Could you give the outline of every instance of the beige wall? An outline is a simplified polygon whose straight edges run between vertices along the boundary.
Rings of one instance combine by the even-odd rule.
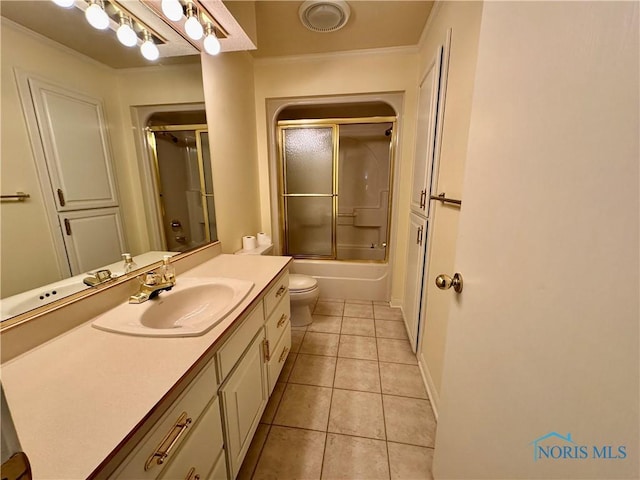
[[[205,97],[211,149],[216,214],[219,240],[225,253],[231,253],[242,248],[242,235],[255,235],[260,229],[260,216],[256,135],[256,124],[254,94],[253,59],[247,52],[221,54],[216,57],[202,55],[202,66]]]
[[[437,45],[444,44],[448,28],[452,28],[451,48],[439,168],[437,179],[437,193],[446,192],[448,197],[464,199],[462,184],[466,153],[482,7],[482,2],[441,2],[434,11],[420,49],[420,75],[422,75],[428,63],[434,55]],[[435,285],[435,278],[439,273],[453,274],[458,226],[459,207],[444,205],[439,202],[432,202],[431,242],[427,280],[425,327],[418,354],[422,369],[425,374],[436,408],[440,390],[449,307],[454,298],[453,291],[439,291]]]
[[[417,55],[410,50],[393,50],[370,53],[316,56],[261,60],[255,62],[255,103],[258,139],[258,153],[262,228],[266,231],[271,231],[270,194],[266,99],[304,96],[341,95],[382,92],[405,92],[404,114],[400,121],[399,155],[397,159],[398,187],[392,200],[397,203],[399,215],[395,220],[391,234],[391,244],[394,251],[392,290],[392,300],[397,303],[402,298],[408,215],[407,211],[415,129],[415,106],[417,102]]]

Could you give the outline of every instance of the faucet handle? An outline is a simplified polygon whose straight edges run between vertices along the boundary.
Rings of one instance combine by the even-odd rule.
[[[88,277],[84,278],[83,281],[86,285],[91,286],[95,286],[99,284],[103,283],[111,279],[112,277],[110,270],[106,269],[102,269],[92,272],[87,272]]]
[[[112,275],[109,269],[101,269],[91,273],[99,282],[103,282],[108,280],[111,279],[111,275]]]
[[[158,284],[160,280],[160,275],[154,272],[148,272],[150,273],[145,274],[143,283],[149,286],[152,286]]]

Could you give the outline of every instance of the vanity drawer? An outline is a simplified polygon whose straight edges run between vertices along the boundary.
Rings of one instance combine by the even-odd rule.
[[[290,304],[287,295],[270,316],[265,324],[266,330],[266,337],[270,347],[275,347],[281,337],[282,333],[285,332],[287,326],[290,322]]]
[[[214,467],[215,461],[223,450],[223,437],[219,401],[217,397],[210,405],[194,427],[188,438],[184,442],[174,459],[163,472],[162,479],[185,479],[189,478],[193,480],[198,476],[203,480]]]
[[[264,299],[265,313],[265,317],[269,316],[276,306],[283,298],[288,296],[289,286],[289,275],[287,270],[284,273],[267,293]]]
[[[269,396],[271,395],[290,351],[291,345],[291,326],[289,321],[285,327],[285,331],[280,339],[280,341],[275,348],[271,350],[268,365]]]
[[[260,303],[249,315],[242,324],[225,343],[217,353],[219,376],[219,383],[222,383],[233,368],[251,342],[255,335],[264,324],[263,307]]]
[[[160,419],[149,433],[141,440],[133,451],[121,464],[111,478],[117,478],[142,480],[157,478],[166,466],[176,454],[176,451],[189,435],[192,428],[211,399],[216,397],[217,386],[215,361],[211,361],[188,386],[185,391],[165,414]]]

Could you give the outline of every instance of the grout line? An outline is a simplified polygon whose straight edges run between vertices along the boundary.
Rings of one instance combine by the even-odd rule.
[[[381,391],[382,411],[383,422],[385,435],[385,448],[387,456],[387,470],[389,474],[389,478],[391,478],[390,471],[391,466],[390,465],[390,458],[388,445],[389,443],[389,435],[387,430],[386,421],[385,407],[384,396],[382,393],[383,389],[382,376],[380,366],[379,355],[377,360],[378,366],[378,371]],[[377,352],[377,338],[376,340],[376,354]]]
[[[253,467],[249,476],[250,479],[253,479],[254,476],[260,459],[268,440],[271,433],[271,425],[266,423],[267,427],[267,433],[265,437],[264,441],[256,458],[256,461]],[[241,464],[238,473],[242,469],[242,465]],[[255,435],[254,433],[254,437],[255,439]],[[245,458],[246,460],[246,455]],[[244,460],[243,463],[244,465]]]
[[[350,437],[367,439],[374,440],[383,441],[387,443],[393,443],[410,446],[431,449],[436,449],[433,447],[394,440],[382,439],[377,438],[351,434],[319,430],[301,427],[297,426],[293,426],[278,424],[274,424],[270,426],[275,427],[291,429],[300,430],[311,432],[346,436]]]

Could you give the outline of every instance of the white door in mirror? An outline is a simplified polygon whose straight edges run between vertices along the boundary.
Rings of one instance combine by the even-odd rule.
[[[219,323],[246,297],[253,287],[253,282],[230,278],[213,277],[209,278],[178,278],[175,286],[171,291],[163,292],[156,298],[140,304],[124,303],[96,318],[92,325],[98,329],[131,335],[171,337],[194,336],[202,335]]]

